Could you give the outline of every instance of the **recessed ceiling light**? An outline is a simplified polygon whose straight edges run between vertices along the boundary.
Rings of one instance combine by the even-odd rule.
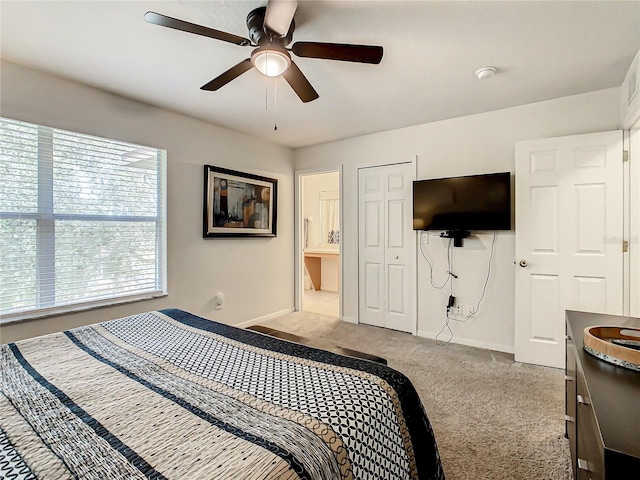
[[[491,66],[487,66],[485,67],[479,68],[475,73],[479,80],[481,80],[489,78],[494,75],[496,71],[496,67]]]

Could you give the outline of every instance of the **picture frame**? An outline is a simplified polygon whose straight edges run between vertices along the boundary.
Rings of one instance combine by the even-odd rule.
[[[209,165],[204,165],[203,238],[222,237],[276,237],[277,215],[277,179],[257,175]]]

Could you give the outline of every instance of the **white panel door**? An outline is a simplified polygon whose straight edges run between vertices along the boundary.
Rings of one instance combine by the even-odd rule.
[[[361,323],[383,327],[385,323],[385,250],[384,225],[385,203],[385,178],[383,170],[370,168],[372,169],[359,169],[359,312]]]
[[[623,313],[623,186],[622,131],[615,131],[516,143],[516,269],[515,356],[517,361],[562,368],[565,361],[565,310],[579,310],[615,314]]]
[[[415,177],[415,169],[412,163],[359,169],[359,308],[360,322],[415,334],[416,316],[416,288],[415,267],[416,243],[411,218],[412,181]]]

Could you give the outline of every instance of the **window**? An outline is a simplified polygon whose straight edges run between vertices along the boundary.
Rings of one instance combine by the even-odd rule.
[[[0,314],[3,321],[44,315],[162,295],[166,293],[166,276],[165,151],[153,148],[56,129],[0,117]]]

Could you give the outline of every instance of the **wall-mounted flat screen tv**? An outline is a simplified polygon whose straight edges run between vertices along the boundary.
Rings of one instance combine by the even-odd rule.
[[[509,172],[499,173],[413,181],[413,230],[463,231],[476,230],[511,230],[511,184]]]

